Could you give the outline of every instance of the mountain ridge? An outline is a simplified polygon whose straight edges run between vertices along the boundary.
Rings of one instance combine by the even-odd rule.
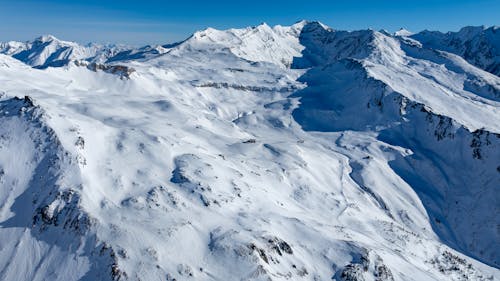
[[[90,43],[83,45],[74,42],[62,41],[51,35],[43,35],[31,41],[24,42],[17,42],[13,41],[4,43],[0,43],[0,53],[12,55],[17,55],[18,59],[36,67],[59,66],[67,64],[70,60],[79,59],[87,60],[91,62],[101,63],[132,59],[144,58],[142,54],[150,53],[154,56],[163,53],[172,47],[178,46],[190,41],[190,39],[200,39],[208,33],[217,34],[229,33],[237,37],[247,32],[253,31],[258,33],[267,32],[280,33],[277,35],[282,35],[287,33],[296,34],[305,26],[316,26],[324,29],[333,31],[331,28],[318,21],[301,20],[288,27],[279,25],[271,27],[265,23],[256,26],[240,29],[218,30],[213,28],[209,28],[196,32],[185,40],[177,43],[152,46],[146,46],[138,48],[125,46],[109,45],[103,45]],[[394,36],[413,38],[421,38],[432,48],[432,40],[450,41],[461,39],[466,43],[472,39],[468,37],[478,36],[490,38],[490,35],[481,35],[484,33],[496,33],[498,26],[467,26],[456,32],[449,31],[445,33],[438,31],[432,31],[426,30],[416,33],[411,33],[403,28],[399,31],[394,33]],[[20,49],[24,51],[32,44],[38,41],[43,43],[54,42],[61,44],[65,47],[71,46],[79,52],[84,54],[68,55],[64,55],[64,61],[58,64],[58,62],[50,62],[43,64],[40,62],[31,62],[21,55],[18,54]],[[472,64],[498,76],[498,55],[500,48],[500,42],[497,40],[486,39],[491,46],[486,50],[487,54],[478,53],[475,57],[481,57],[481,61],[469,58],[474,56],[474,51],[469,48],[464,51],[448,47],[445,50],[462,56]],[[294,47],[289,52],[296,54],[298,47]],[[130,58],[125,55],[127,52],[133,54]],[[493,61],[484,57],[494,56]],[[247,57],[251,59],[256,59],[255,55]],[[158,51],[160,46],[166,49]],[[96,58],[88,54],[98,55]],[[119,52],[121,56],[116,56]],[[446,36],[451,38],[447,40]],[[280,61],[271,61],[275,63]],[[74,48],[76,46],[80,48]]]

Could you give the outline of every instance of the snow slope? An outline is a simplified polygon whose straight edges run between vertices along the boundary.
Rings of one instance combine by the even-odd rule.
[[[126,76],[72,64],[37,70],[7,55],[0,55],[0,227],[0,280],[248,280],[499,280],[498,188],[500,183],[500,106],[499,102],[500,78],[449,52],[428,48],[416,39],[368,30],[350,32],[333,30],[320,23],[303,21],[289,27],[264,25],[242,29],[199,31],[183,42],[170,46],[127,51],[107,64],[135,70]]]

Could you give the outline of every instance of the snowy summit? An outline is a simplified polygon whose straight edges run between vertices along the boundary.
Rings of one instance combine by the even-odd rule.
[[[412,35],[414,34],[412,32],[407,30],[403,28],[401,28],[396,32],[393,34],[396,36],[408,37]]]

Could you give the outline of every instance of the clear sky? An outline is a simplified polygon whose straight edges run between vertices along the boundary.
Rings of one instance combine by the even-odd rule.
[[[18,40],[23,41],[30,40],[42,34],[51,34],[62,39],[80,42],[123,43],[137,45],[159,43],[170,43],[184,39],[197,30],[209,27],[221,29],[259,25],[262,21],[272,25],[290,25],[301,19],[318,20],[336,29],[352,30],[369,28],[393,31],[403,27],[412,31],[428,30],[455,31],[466,25],[500,25],[500,0],[416,0],[406,1],[384,0],[353,0],[349,1],[323,0],[253,0],[249,1],[207,0],[139,0],[135,1],[127,0],[0,0],[0,41]]]

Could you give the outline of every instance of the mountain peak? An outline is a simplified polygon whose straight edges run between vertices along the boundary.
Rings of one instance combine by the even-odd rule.
[[[308,33],[323,32],[327,32],[332,31],[332,29],[318,21],[307,21],[309,22],[305,22],[301,29],[301,33]]]
[[[257,27],[257,28],[261,27],[259,28],[272,28],[265,22],[260,23]]]
[[[401,28],[393,34],[396,36],[405,37],[413,35],[414,33],[404,28]]]
[[[302,26],[302,27],[308,23],[309,23],[309,21],[304,19],[300,20],[294,23],[292,26]]]
[[[325,24],[319,21],[308,21],[304,20],[296,24],[300,24],[299,23],[304,27],[302,28],[308,28],[309,30],[316,29],[332,30],[332,28],[331,28]],[[296,25],[295,23],[294,26]]]
[[[483,32],[487,29],[487,27],[483,25],[479,26],[466,26],[462,28],[458,31],[458,35],[459,34],[462,36],[472,37],[477,35]]]
[[[42,35],[36,38],[34,41],[42,42],[43,43],[55,41],[61,41],[54,36],[49,34],[46,35]]]

